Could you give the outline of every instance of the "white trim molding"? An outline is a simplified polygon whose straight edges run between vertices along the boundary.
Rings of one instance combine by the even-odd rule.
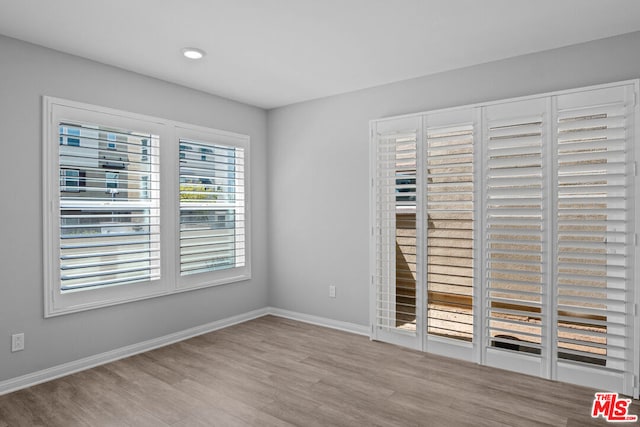
[[[197,336],[262,317],[269,314],[269,308],[263,308],[212,322],[160,337],[69,362],[0,382],[0,396],[12,392],[62,377],[138,354],[176,343]]]
[[[230,284],[251,279],[250,154],[250,136],[58,98],[42,96],[43,259],[44,317],[56,316],[207,287]],[[182,202],[180,183],[188,177],[208,193],[207,200]],[[61,191],[60,172],[66,170],[77,170],[86,176],[73,190]],[[180,147],[185,140],[201,146],[210,156],[193,153],[181,160]],[[181,255],[181,230],[200,248],[186,256]],[[181,227],[181,212],[207,210],[206,219],[192,217],[187,228]],[[114,198],[120,191],[107,174],[127,173],[121,197]],[[220,246],[217,237],[231,233],[235,239]],[[182,194],[187,198],[204,197],[195,188]],[[204,164],[215,177],[216,185],[210,183],[212,175],[202,176],[200,171]],[[219,211],[233,211],[232,220],[219,220]],[[227,169],[215,169],[222,158]],[[96,257],[106,253],[111,257],[107,260]],[[191,266],[184,275],[181,267]]]
[[[369,336],[369,330],[367,326],[320,317],[272,307],[262,308],[209,323],[160,337],[69,362],[0,382],[0,396],[6,394],[92,368],[192,338],[204,334],[269,315],[280,317],[360,335]]]
[[[272,307],[268,307],[268,314],[319,326],[325,327],[368,337],[370,336],[370,330],[368,326],[351,323],[302,313]]]

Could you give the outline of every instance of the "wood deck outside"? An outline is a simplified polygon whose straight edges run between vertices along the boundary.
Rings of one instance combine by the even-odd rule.
[[[473,263],[472,250],[473,246],[472,217],[466,212],[437,212],[429,215],[427,227],[427,285],[428,299],[426,315],[428,333],[467,341],[473,340]],[[412,212],[397,212],[396,220],[396,328],[415,331],[416,307],[417,260],[416,215]],[[492,294],[513,302],[508,303],[492,303],[492,308],[519,311],[520,315],[492,312],[491,326],[508,332],[491,332],[491,337],[502,336],[523,343],[519,348],[523,351],[536,351],[535,346],[541,343],[541,330],[540,311],[525,304],[535,300],[522,300],[522,304],[517,303],[520,296],[507,287],[503,289],[492,289]],[[559,337],[573,342],[559,342],[560,357],[600,364],[604,360],[580,356],[569,356],[564,350],[578,351],[598,357],[606,357],[606,326],[596,326],[571,322],[559,322],[558,327],[567,329],[559,332]],[[596,318],[603,322],[607,318]],[[528,348],[527,343],[535,345]]]

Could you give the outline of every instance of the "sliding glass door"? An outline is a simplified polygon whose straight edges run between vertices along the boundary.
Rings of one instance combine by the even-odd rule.
[[[475,254],[476,228],[474,218],[476,170],[474,163],[475,142],[477,129],[477,119],[475,109],[467,108],[452,111],[429,114],[423,117],[424,132],[422,158],[425,174],[421,183],[425,193],[424,202],[421,207],[425,213],[423,218],[426,237],[423,243],[426,255],[422,258],[427,270],[425,283],[427,292],[425,300],[426,320],[425,329],[426,333],[425,350],[432,352],[473,361],[474,325],[474,282],[477,278],[474,264],[477,258]]]
[[[638,120],[637,81],[412,115],[372,122],[372,320],[372,338],[515,371],[638,396],[638,277],[634,267],[640,263],[636,252],[638,223],[636,130]]]
[[[483,140],[484,152],[481,160],[484,166],[484,205],[482,210],[485,226],[483,237],[485,243],[484,306],[484,360],[487,365],[516,370],[533,375],[549,376],[550,341],[545,338],[550,336],[550,293],[549,248],[550,213],[550,166],[547,161],[549,136],[549,98],[539,98],[488,106],[483,109]]]
[[[378,339],[418,349],[422,349],[421,295],[423,290],[417,286],[424,271],[423,263],[417,261],[422,255],[421,245],[423,228],[417,207],[422,198],[417,192],[418,160],[421,135],[419,117],[407,120],[395,120],[388,123],[378,123],[372,131],[376,134],[372,161],[375,166],[371,187],[375,189],[374,200],[375,208],[372,214],[372,235],[375,242],[372,255],[373,272],[371,281],[374,288],[372,306],[373,336]]]

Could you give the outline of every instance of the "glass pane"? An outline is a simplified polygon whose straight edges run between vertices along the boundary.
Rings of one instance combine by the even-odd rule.
[[[60,207],[60,287],[62,291],[68,291],[158,279],[160,274],[159,247],[159,218],[158,137],[153,135],[86,124],[59,123]]]
[[[473,126],[467,125],[427,130],[427,194],[426,198],[427,222],[427,289],[428,293],[427,316],[427,333],[460,340],[473,341],[473,211],[474,207],[473,198]]]
[[[416,295],[417,271],[416,194],[416,137],[413,135],[395,138],[395,220],[396,228],[395,233],[396,237],[395,300],[395,326],[400,329],[416,331]]]
[[[180,233],[181,275],[186,275],[244,266],[245,258],[245,249],[244,150],[240,148],[209,144],[195,141],[181,140],[179,153],[180,163]]]
[[[557,358],[565,360],[623,370],[628,347],[627,284],[628,235],[627,222],[627,142],[624,132],[627,112],[625,106],[612,104],[584,110],[563,110],[557,122],[558,129],[557,164],[558,169],[557,290],[558,311]]]
[[[546,220],[543,181],[543,124],[541,116],[512,118],[508,122],[490,126],[488,130],[486,219],[487,263],[487,321],[490,345],[496,348],[540,355],[542,346],[543,294],[545,290],[545,256],[546,248],[544,224]]]

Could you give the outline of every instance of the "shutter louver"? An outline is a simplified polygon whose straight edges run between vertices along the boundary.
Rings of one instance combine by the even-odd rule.
[[[616,103],[559,109],[557,123],[558,212],[557,231],[557,288],[558,330],[557,343],[559,359],[605,366],[612,369],[623,370],[629,344],[627,335],[629,319],[626,313],[629,298],[628,280],[628,205],[627,181],[628,161],[627,120],[628,108],[622,100]]]
[[[416,280],[417,276],[416,265],[416,159],[416,133],[387,135],[378,138],[376,154],[376,228],[376,273],[374,279],[376,286],[376,323],[378,327],[387,330],[397,329],[412,332],[416,331]]]
[[[487,345],[495,348],[540,354],[542,346],[543,301],[542,296],[545,291],[544,275],[545,249],[544,227],[545,215],[545,202],[543,192],[543,130],[544,122],[542,113],[529,116],[491,120],[487,124],[486,194],[485,209],[487,281],[486,292],[488,336]]]
[[[228,269],[245,266],[245,161],[243,148],[181,139],[179,152],[180,158],[180,272],[182,276],[198,273]]]
[[[124,284],[159,279],[160,275],[158,147],[158,136],[77,123],[59,123],[60,219],[60,288],[62,292],[88,288]]]
[[[473,125],[462,125],[453,127],[427,128],[427,181],[426,185],[427,237],[427,288],[428,292],[427,321],[427,333],[457,339],[472,341],[473,335],[473,215],[474,211],[473,196],[473,140]]]

